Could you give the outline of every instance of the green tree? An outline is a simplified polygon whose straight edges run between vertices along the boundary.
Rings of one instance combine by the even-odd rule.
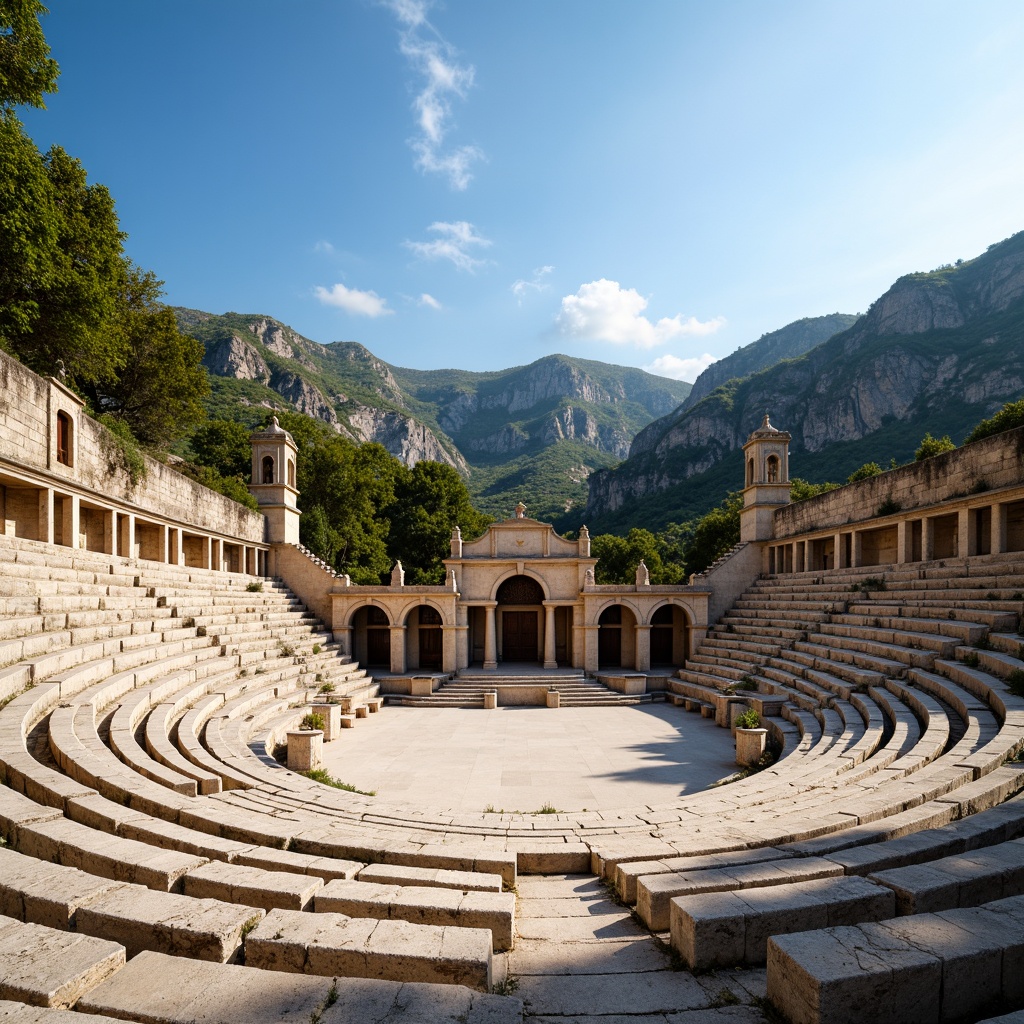
[[[198,427],[191,437],[190,446],[195,463],[216,469],[224,477],[236,476],[246,480],[250,479],[252,450],[249,431],[239,422],[220,419],[212,419]]]
[[[863,465],[849,475],[846,482],[851,483],[877,476],[883,472],[882,468],[875,462],[870,462]]]
[[[680,582],[681,567],[673,564],[666,566],[661,555],[662,546],[656,536],[646,529],[634,528],[624,537],[607,534],[594,536],[591,543],[591,554],[599,560],[595,569],[595,581],[599,584],[633,584],[639,562],[643,560],[649,572],[651,584]]]
[[[738,492],[731,492],[720,505],[695,521],[690,537],[683,550],[686,571],[687,575],[701,572],[738,543],[740,534],[740,511],[743,505],[742,495]]]
[[[919,446],[915,452],[915,461],[918,462],[956,449],[956,446],[948,434],[940,438],[933,437],[929,431],[924,436]]]
[[[455,469],[449,465],[431,461],[420,461],[411,470],[405,469],[396,474],[394,504],[384,512],[390,523],[388,549],[392,559],[401,560],[407,571],[407,581],[414,585],[443,583],[444,578],[443,558],[449,556],[451,532],[458,525],[465,541],[474,539],[482,534],[490,520],[474,508],[464,482]]]
[[[153,275],[126,264],[124,280],[119,300],[118,322],[126,352],[125,363],[115,375],[89,391],[97,409],[111,413],[126,422],[138,440],[149,447],[164,450],[206,417],[201,400],[210,392],[208,377],[201,363],[204,351],[200,342],[180,332],[173,311],[157,301],[161,284]]]
[[[995,415],[979,422],[965,439],[964,443],[970,443],[1017,427],[1024,426],[1024,399],[1006,403]]]
[[[794,502],[801,501],[835,489],[840,485],[831,482],[817,483],[812,483],[801,478],[791,478],[790,500]]]
[[[50,52],[38,18],[49,11],[37,0],[0,0],[0,106],[7,107],[23,104],[44,108],[43,95],[55,92],[60,71],[56,61],[49,57]]]

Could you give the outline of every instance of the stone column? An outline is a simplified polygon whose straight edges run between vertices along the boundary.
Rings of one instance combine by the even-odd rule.
[[[991,506],[991,539],[990,550],[992,554],[1005,553],[1007,541],[1006,537],[1007,529],[1007,515],[1006,504],[996,503]]]
[[[352,659],[352,627],[347,625],[334,625],[332,628],[332,637],[335,642],[339,644],[339,656]]]
[[[929,561],[933,559],[934,555],[934,520],[929,517],[922,518],[922,549],[921,553],[923,561]]]
[[[964,507],[959,510],[958,515],[957,549],[956,554],[960,557],[967,557],[975,553],[974,547],[971,542],[970,519],[970,509]]]
[[[219,539],[211,539],[211,568],[220,571],[223,569],[223,541]],[[247,555],[249,549],[243,549]],[[247,566],[243,565],[243,571]]]
[[[905,520],[900,520],[897,524],[897,563],[905,563],[910,561],[910,554],[908,549],[912,532],[908,529],[909,523]]]
[[[650,668],[650,625],[636,625],[635,630],[635,670],[643,672],[647,672]]]
[[[117,513],[112,509],[103,511],[104,532],[103,545],[103,552],[108,555],[118,555],[117,546],[116,529]]]
[[[861,531],[854,530],[851,535],[851,567],[860,567],[863,563],[863,537]]]
[[[598,670],[599,652],[599,624],[586,624],[581,627],[584,631],[584,659],[583,668],[590,673]]]
[[[442,672],[451,673],[456,671],[461,667],[458,662],[458,646],[460,627],[453,625],[442,625]]]
[[[404,674],[406,670],[406,626],[390,626],[391,672],[397,674]]]
[[[208,536],[203,539],[203,567],[207,569],[214,569],[213,558],[213,539]]]
[[[130,513],[121,516],[120,528],[121,534],[119,541],[119,551],[124,557],[131,558],[135,558],[135,516]]]
[[[544,669],[557,669],[555,634],[555,606],[549,603],[545,603],[544,608],[545,613],[544,640]]]
[[[52,488],[43,488],[39,491],[38,506],[37,539],[52,546],[54,542],[54,493]]]
[[[845,554],[844,535],[840,532],[836,532],[834,540],[834,568],[847,568]]]
[[[496,601],[485,605],[485,623],[484,656],[483,668],[488,671],[497,669],[496,648],[497,644],[496,625]]]
[[[63,502],[63,536],[65,545],[74,549],[80,548],[80,539],[79,535],[80,525],[80,498],[76,495],[72,495],[65,498]]]

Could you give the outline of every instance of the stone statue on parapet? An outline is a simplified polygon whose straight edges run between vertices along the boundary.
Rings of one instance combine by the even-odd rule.
[[[643,559],[641,559],[637,568],[635,582],[637,587],[643,587],[650,586],[650,578],[649,571]]]
[[[405,574],[400,560],[395,562],[395,565],[392,570],[391,577],[391,587],[403,587]]]

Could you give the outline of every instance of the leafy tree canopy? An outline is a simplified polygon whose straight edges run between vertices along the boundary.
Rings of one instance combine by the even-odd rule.
[[[867,462],[849,475],[846,482],[851,483],[877,476],[883,472],[882,468],[875,462]]]
[[[928,431],[922,439],[921,443],[915,452],[915,461],[918,462],[956,449],[956,446],[948,434],[940,438],[933,437]]]
[[[980,421],[965,439],[965,443],[976,441],[1017,427],[1024,426],[1024,399],[1004,404],[1001,410],[991,417]]]
[[[239,422],[213,418],[200,426],[192,435],[190,446],[196,463],[216,469],[223,476],[237,476],[247,481],[251,474],[252,447],[250,441],[250,432]]]
[[[59,68],[55,60],[49,57],[50,51],[39,22],[39,17],[49,12],[38,0],[0,0],[0,106],[6,108],[22,104],[44,107],[43,94],[56,92]]]
[[[662,557],[663,546],[655,535],[646,529],[634,528],[624,537],[605,534],[594,537],[591,544],[591,555],[599,559],[595,571],[595,581],[600,584],[633,584],[639,561],[643,560],[649,572],[651,584],[675,583],[684,581],[682,567],[674,562],[666,563]]]

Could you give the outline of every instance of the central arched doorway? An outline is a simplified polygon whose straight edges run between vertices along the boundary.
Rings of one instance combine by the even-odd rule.
[[[598,658],[599,668],[634,668],[636,659],[635,642],[636,617],[630,609],[618,604],[613,604],[602,611],[598,620]]]
[[[506,580],[499,586],[496,597],[499,615],[500,645],[500,657],[503,662],[538,662],[540,650],[539,641],[541,616],[544,597],[543,589],[537,581],[525,575],[517,575]]]

